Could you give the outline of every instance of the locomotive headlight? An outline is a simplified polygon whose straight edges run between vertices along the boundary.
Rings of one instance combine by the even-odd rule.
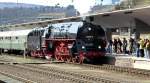
[[[98,46],[99,49],[101,49],[101,46]]]
[[[68,48],[71,49],[72,47],[72,45],[68,45]]]
[[[82,46],[82,49],[85,49],[85,46]]]
[[[88,30],[91,31],[91,27],[89,27]]]

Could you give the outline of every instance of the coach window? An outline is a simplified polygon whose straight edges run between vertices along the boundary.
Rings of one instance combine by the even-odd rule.
[[[9,37],[9,40],[11,40],[11,37]]]
[[[0,37],[0,40],[3,40],[3,37]]]
[[[9,37],[5,37],[6,40],[10,38]]]
[[[15,38],[18,39],[18,37]]]

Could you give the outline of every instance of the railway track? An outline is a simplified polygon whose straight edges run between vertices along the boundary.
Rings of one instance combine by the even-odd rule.
[[[116,81],[111,79],[107,79],[103,77],[96,77],[86,74],[82,74],[78,72],[70,71],[68,71],[57,69],[54,67],[42,67],[42,68],[37,65],[25,65],[29,67],[35,67],[33,68],[44,70],[48,72],[54,72],[58,73],[63,74],[68,77],[68,76],[71,77],[73,76],[73,78],[77,78],[81,80],[75,80],[77,81],[73,80],[76,82],[83,83],[81,82],[85,83],[83,82],[88,83],[96,82],[97,83],[97,82],[101,83],[105,82],[103,83],[120,83]],[[70,81],[70,78],[69,79]]]
[[[14,79],[18,80],[22,82],[29,83],[64,83],[62,82],[66,83],[70,83],[72,81],[64,79],[62,78],[63,79],[55,78],[56,77],[61,75],[59,74],[57,74],[53,72],[47,72],[42,70],[36,69],[30,67],[30,68],[26,66],[24,67],[20,65],[8,65],[4,64],[6,65],[0,65],[0,70],[1,74],[5,75]]]
[[[92,77],[92,76],[73,72],[68,72],[59,70],[52,68],[42,68],[37,65],[27,65],[23,64],[25,65],[0,65],[1,66],[0,69],[3,70],[4,70],[5,67],[5,71],[1,71],[0,72],[2,72],[3,75],[7,75],[8,76],[16,79],[20,81],[27,82],[32,82],[30,83],[38,82],[38,83],[42,82],[46,83],[50,83],[52,81],[48,78],[50,77],[62,79],[72,81],[70,82],[81,83],[94,83],[92,82],[99,83],[120,83],[116,81],[111,79],[107,79],[102,77],[100,78]],[[40,74],[40,78],[41,76],[45,78],[43,79],[36,77],[38,78],[34,78],[34,74],[39,74],[38,77]],[[33,77],[23,74],[26,72],[27,74],[27,72],[31,74],[32,73],[33,73],[32,75]],[[11,68],[11,74],[13,73],[13,75],[9,75],[7,74],[9,73],[5,74],[4,72],[10,72],[9,68],[10,70]],[[21,71],[21,73],[18,72]]]
[[[111,65],[105,64],[101,65],[97,65],[85,64],[80,64],[72,63],[68,63],[66,64],[71,64],[80,66],[85,67],[90,69],[94,69],[103,70],[112,71],[121,73],[125,73],[131,75],[139,76],[143,77],[150,78],[150,70],[138,69],[134,68],[122,67]]]
[[[97,65],[85,64],[81,64],[69,63],[65,63],[67,64],[71,64],[80,66],[85,67],[92,69],[96,69],[103,70],[113,71],[122,73],[126,73],[131,75],[135,75],[147,77],[150,77],[150,70],[139,69],[131,68],[123,67],[119,67],[112,65],[105,65],[107,64],[103,65]],[[0,62],[11,62],[8,60],[0,60]],[[39,59],[38,60],[46,62],[45,61],[47,60]],[[31,58],[29,59],[33,59],[35,58]],[[45,63],[41,63],[39,64],[43,64]],[[29,62],[28,64],[30,64]]]
[[[52,81],[48,79],[50,78],[47,79],[47,77],[60,78],[58,79],[68,80],[72,82],[79,83],[139,83],[141,82],[131,81],[128,79],[119,79],[117,80],[112,78],[106,77],[104,76],[106,75],[101,74],[103,75],[98,75],[97,73],[97,76],[91,74],[87,72],[86,73],[82,73],[73,71],[69,71],[58,69],[57,69],[54,67],[42,67],[38,65],[20,64],[16,64],[18,65],[9,65],[10,68],[10,66],[13,67],[20,69],[18,70],[23,70],[21,69],[31,72],[39,73],[39,74],[44,76],[41,76],[45,78],[43,79],[48,81],[44,81],[44,83],[49,83]],[[34,82],[38,82],[40,83],[40,82],[44,80],[42,79],[43,80],[38,80],[41,78],[36,78],[36,79],[34,78],[33,80],[32,76],[30,79],[32,78],[32,80],[36,81]]]
[[[131,74],[136,75],[150,77],[150,70],[139,69],[131,68],[123,67],[119,67],[112,65],[97,65],[83,64],[79,64],[69,63],[65,63],[68,64],[72,64],[80,66],[82,66],[92,69],[98,69],[103,70],[114,71],[118,72]],[[42,59],[38,59],[40,61],[42,61],[39,63],[41,63],[41,64],[48,63],[46,60]],[[0,60],[0,62],[3,61],[1,62],[6,62],[6,63],[11,61],[7,60]],[[31,57],[27,57],[30,59],[34,59],[35,60],[35,58]],[[20,58],[22,57],[18,56],[16,56]],[[45,63],[42,63],[41,62],[43,62]],[[37,57],[36,59],[37,61]],[[30,64],[29,62],[28,64]]]
[[[84,72],[80,71],[82,72],[77,72],[73,70],[74,71],[63,70],[65,69],[59,69],[58,67],[58,69],[55,67],[42,67],[38,65],[27,65],[30,67],[34,67],[36,69],[41,69],[49,72],[53,71],[51,72],[56,72],[62,74],[66,75],[64,76],[69,76],[69,77],[73,76],[75,78],[86,80],[84,81],[87,83],[89,82],[90,83],[96,82],[94,83],[141,83],[141,80],[140,82],[136,81],[135,81],[134,77],[131,81],[130,78],[129,76],[128,78],[128,74],[127,76],[126,74],[127,78],[117,79],[117,80],[113,78],[110,78],[114,76],[113,75],[113,74],[113,73],[110,72],[109,75],[110,75],[112,74],[112,75],[112,76],[111,76],[107,76],[102,73],[98,73],[100,74],[96,73],[94,76],[94,73]],[[143,77],[141,78],[146,78],[150,80],[149,77]],[[83,82],[81,81],[77,80],[79,81],[75,81],[78,83]],[[108,70],[104,70],[107,72],[109,72]],[[61,64],[60,64],[60,65],[64,66]],[[83,68],[83,67],[84,66],[80,67]],[[86,67],[85,70],[87,69]],[[91,69],[94,70],[96,69]],[[118,72],[121,73],[123,72]],[[135,76],[134,74],[133,76]],[[149,83],[148,81],[147,83]]]
[[[121,79],[115,79],[105,75],[102,73],[96,74],[92,74],[88,72],[85,73],[81,72],[71,71],[55,68],[57,67],[45,67],[38,64],[0,64],[0,73],[4,75],[20,81],[28,83],[32,83],[36,82],[41,83],[64,83],[62,82],[67,83],[73,82],[76,83],[140,83],[142,82],[131,81],[127,78]],[[126,73],[127,75],[138,76],[143,78],[147,78],[147,80],[150,76],[150,71],[146,70],[137,69],[129,68],[118,67],[111,65],[98,65],[82,64],[64,63],[66,66],[67,64],[71,66],[72,65],[86,69],[92,70],[96,70],[100,71],[103,70],[107,72],[110,72],[110,71],[118,73]],[[3,61],[5,62],[5,60],[0,60],[0,62]],[[110,75],[114,75],[111,73],[110,73]],[[9,62],[7,59],[6,62]],[[148,83],[150,82],[145,82]],[[60,64],[61,66],[61,63]],[[55,81],[57,82],[54,82]]]

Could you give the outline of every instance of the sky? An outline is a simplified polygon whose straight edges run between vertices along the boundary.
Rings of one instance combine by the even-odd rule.
[[[77,10],[81,13],[87,13],[85,12],[89,11],[90,7],[94,5],[99,3],[100,4],[101,4],[101,0],[4,0],[0,0],[0,2],[14,2],[18,3],[16,2],[21,3],[25,3],[34,4],[43,5],[50,6],[54,6],[59,3],[61,7],[62,6],[66,6],[70,4],[74,5]],[[111,4],[112,2],[111,1],[113,0],[103,0],[103,4]],[[73,3],[71,2],[73,1]]]

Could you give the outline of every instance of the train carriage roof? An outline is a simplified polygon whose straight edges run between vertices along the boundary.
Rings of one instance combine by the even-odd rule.
[[[8,37],[13,36],[27,36],[31,31],[32,33],[32,29],[27,29],[29,30],[22,30],[12,31],[8,31],[0,32],[0,37],[5,37],[10,36]]]

